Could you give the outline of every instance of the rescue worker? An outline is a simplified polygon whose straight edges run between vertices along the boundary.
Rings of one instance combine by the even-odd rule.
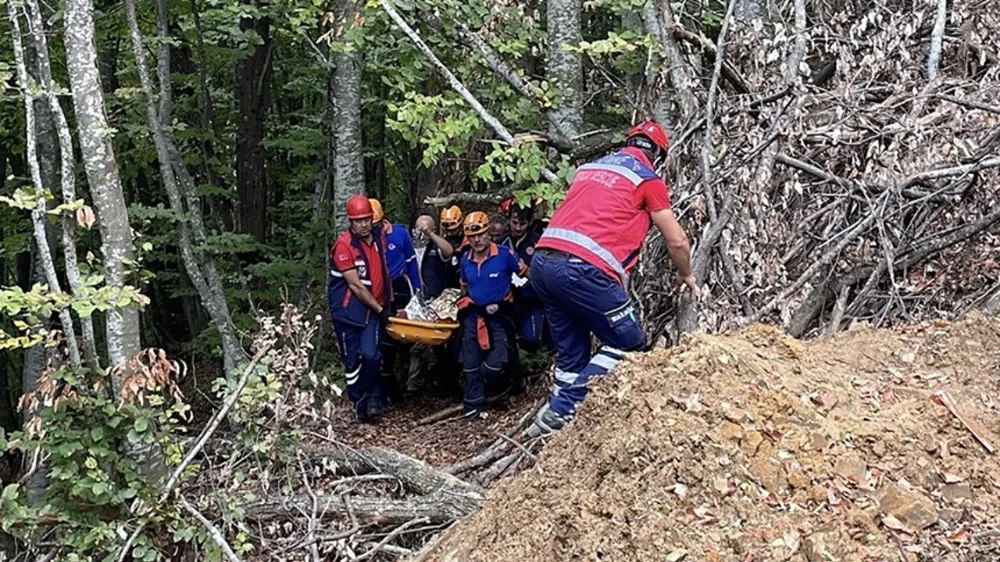
[[[513,288],[514,302],[513,315],[520,346],[531,353],[540,347],[544,330],[544,314],[543,305],[537,294],[525,278],[515,275],[513,279]],[[512,249],[524,263],[530,267],[539,235],[530,230],[534,212],[532,208],[526,208],[514,203],[508,210],[509,233],[500,239],[498,244]]]
[[[374,212],[370,201],[362,195],[354,195],[347,201],[346,213],[351,226],[333,245],[331,251],[328,296],[332,322],[338,341],[347,384],[347,396],[353,407],[355,423],[367,423],[381,412],[382,407],[379,392],[379,375],[381,368],[381,357],[379,343],[381,328],[389,319],[392,293],[385,253],[385,239],[373,229],[372,219]]]
[[[487,394],[503,394],[511,389],[510,373],[505,370],[509,359],[510,343],[507,333],[512,332],[509,317],[511,301],[511,281],[514,274],[527,276],[528,268],[510,248],[497,246],[489,237],[489,219],[485,213],[478,211],[469,214],[464,223],[464,231],[471,248],[461,259],[461,280],[464,297],[459,301],[460,319],[462,326],[462,357],[464,380],[463,415],[469,418],[481,417]]]
[[[427,240],[427,244],[419,266],[423,289],[423,295],[428,301],[438,297],[446,287],[448,265],[454,254],[455,250],[445,238],[435,232],[434,219],[428,215],[423,215],[417,219],[416,228]]]
[[[672,261],[678,269],[679,281],[688,287],[696,299],[699,291],[690,266],[690,246],[686,235],[673,215],[667,186],[655,171],[667,155],[668,139],[663,127],[648,120],[636,126],[628,133],[625,147],[620,151],[578,168],[564,200],[537,244],[531,267],[531,284],[542,300],[557,351],[555,384],[547,405],[541,410],[533,425],[546,434],[559,429],[571,420],[587,393],[587,383],[592,377],[604,375],[624,358],[624,352],[646,349],[646,338],[628,292],[629,274],[637,262],[642,244],[652,221],[664,238]],[[595,356],[590,356],[592,333],[604,344]]]
[[[460,288],[459,272],[462,253],[466,248],[467,242],[464,235],[462,226],[463,216],[462,210],[457,206],[452,206],[442,210],[440,216],[441,229],[443,238],[447,241],[453,250],[451,254],[446,254],[442,251],[441,256],[446,262],[444,281],[444,288]]]
[[[508,234],[507,225],[504,217],[500,215],[496,215],[491,220],[489,226],[489,233],[492,241],[499,244],[501,239],[505,238]]]
[[[416,291],[421,290],[421,282],[415,250],[408,229],[403,224],[394,224],[384,218],[384,210],[379,200],[370,197],[373,213],[373,228],[384,236],[386,244],[385,256],[392,286],[393,300],[389,309],[392,315],[405,308]],[[402,347],[404,351],[408,347],[387,337],[381,335],[382,356],[382,366],[381,395],[396,403],[402,402],[403,398],[399,383],[395,376],[396,357]]]

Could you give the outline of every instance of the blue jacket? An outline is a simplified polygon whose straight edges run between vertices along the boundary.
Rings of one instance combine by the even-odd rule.
[[[538,234],[529,230],[524,235],[519,241],[515,241],[509,233],[503,236],[498,242],[499,245],[513,249],[524,263],[530,267],[536,244],[540,238]],[[515,302],[519,301],[525,304],[541,304],[530,282],[519,288],[513,287]]]
[[[387,245],[386,260],[391,280],[395,281],[405,274],[409,279],[414,292],[421,289],[421,283],[418,263],[411,237],[405,226],[401,224],[387,224],[383,229]]]
[[[391,291],[392,287],[385,258],[386,239],[379,230],[373,231],[374,244],[380,258],[377,263],[371,263],[362,247],[363,242],[349,229],[337,241],[331,249],[328,291],[328,297],[331,316],[334,322],[360,327],[366,326],[371,320],[372,310],[352,291],[343,275],[333,263],[333,252],[345,248],[349,248],[362,284],[371,288],[370,273],[375,266],[382,269],[384,293],[381,300],[386,304],[391,302]]]
[[[466,287],[468,296],[475,304],[483,307],[492,304],[498,304],[508,299],[511,292],[511,278],[513,274],[527,276],[527,267],[521,259],[509,248],[491,244],[488,251],[487,255],[481,263],[474,260],[472,249],[468,250],[461,260],[461,282]]]

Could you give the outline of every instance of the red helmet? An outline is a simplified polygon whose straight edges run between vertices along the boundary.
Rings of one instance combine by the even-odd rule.
[[[374,211],[371,203],[369,199],[363,195],[353,195],[347,202],[346,209],[347,219],[361,219],[373,217]]]
[[[510,211],[511,206],[515,199],[514,197],[509,197],[501,202],[499,206],[499,210],[502,215],[508,215]]]
[[[669,141],[666,133],[662,126],[653,121],[645,121],[633,127],[626,136],[626,139],[641,135],[647,137],[650,141],[664,152],[668,150],[669,145]]]

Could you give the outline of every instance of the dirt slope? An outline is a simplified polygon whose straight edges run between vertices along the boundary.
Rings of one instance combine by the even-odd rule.
[[[761,325],[727,336],[697,336],[676,348],[639,357],[598,385],[575,423],[551,440],[536,467],[492,489],[485,508],[462,523],[444,539],[429,560],[498,562],[545,561],[805,561],[1000,560],[1000,464],[945,407],[932,401],[932,392],[945,388],[994,445],[1000,447],[1000,393],[1000,322],[977,317],[957,323],[924,324],[891,331],[857,330],[819,341],[799,342]]]

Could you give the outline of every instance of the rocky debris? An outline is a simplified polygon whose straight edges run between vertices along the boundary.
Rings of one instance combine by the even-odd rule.
[[[946,408],[930,399],[937,390],[947,389],[957,409],[979,428],[1000,428],[1000,379],[996,375],[1000,345],[1000,321],[975,317],[962,322],[923,324],[883,332],[862,327],[817,341],[798,342],[769,327],[754,326],[736,334],[692,336],[676,348],[638,355],[598,382],[574,422],[550,438],[536,466],[498,484],[489,494],[483,510],[464,521],[425,560],[476,562],[609,560],[635,562],[681,557],[681,561],[854,562],[939,560],[945,562],[1000,559],[995,537],[1000,537],[1000,464]],[[914,362],[902,362],[902,354],[920,349]]]
[[[916,490],[908,490],[899,485],[889,484],[878,500],[879,507],[887,516],[891,516],[897,521],[909,532],[914,533],[932,525],[939,520],[939,513],[934,503],[928,498]]]

